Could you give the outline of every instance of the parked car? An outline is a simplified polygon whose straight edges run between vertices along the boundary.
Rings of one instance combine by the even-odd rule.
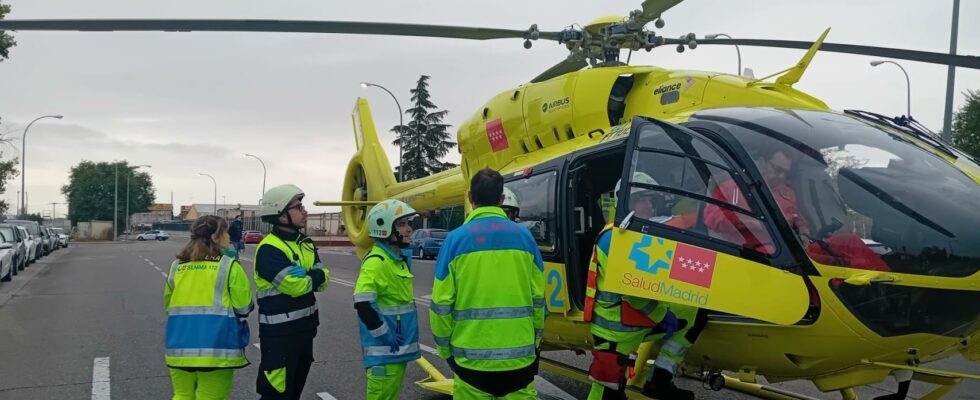
[[[260,231],[249,230],[243,232],[242,239],[245,244],[249,244],[260,243],[264,236]]]
[[[32,254],[29,247],[30,243],[30,235],[26,228],[22,226],[16,225],[11,224],[17,232],[22,242],[24,250],[22,262],[22,267],[26,268],[32,261]]]
[[[422,259],[435,258],[439,251],[444,240],[447,236],[449,232],[442,229],[419,229],[412,232],[411,241],[412,254]]]
[[[45,255],[50,254],[55,250],[55,242],[54,235],[50,231],[48,227],[44,226],[40,226],[40,228],[43,240]]]
[[[164,241],[169,239],[169,235],[166,231],[152,230],[137,235],[136,240],[140,241],[149,240],[157,240]]]
[[[16,252],[12,239],[0,232],[0,281],[9,281],[11,280],[16,269],[14,262],[14,256]]]
[[[69,237],[62,228],[50,228],[56,235],[58,241],[58,245],[63,248],[67,248],[68,246]]]
[[[43,256],[43,247],[40,226],[37,222],[26,220],[7,220],[6,223],[8,223],[21,226],[25,228],[29,236],[28,248],[29,260],[32,262],[37,260]]]
[[[26,235],[26,231],[22,233],[21,230],[24,228],[9,224],[0,224],[0,233],[6,238],[11,238],[10,242],[13,244],[14,250],[14,262],[13,275],[17,275],[19,270],[23,270],[26,265],[27,255],[27,250],[25,242]]]

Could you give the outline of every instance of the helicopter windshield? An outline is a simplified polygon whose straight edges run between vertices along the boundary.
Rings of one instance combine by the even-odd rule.
[[[726,108],[698,112],[691,119],[720,123],[739,142],[754,161],[782,212],[813,260],[826,265],[935,276],[963,277],[975,274],[980,266],[980,214],[975,207],[980,196],[980,185],[937,153],[917,144],[907,135],[887,127],[839,113],[761,108]]]

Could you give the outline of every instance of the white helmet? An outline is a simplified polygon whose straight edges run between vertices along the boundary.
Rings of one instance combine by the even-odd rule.
[[[295,185],[291,184],[286,184],[270,188],[263,196],[260,208],[260,217],[271,216],[276,216],[280,215],[291,201],[298,197],[301,199],[304,195],[303,191]]]
[[[377,204],[372,207],[368,214],[367,221],[369,232],[369,236],[378,239],[386,239],[395,231],[393,227],[395,222],[400,219],[417,215],[416,210],[407,204],[399,200],[392,199],[388,199]]]
[[[607,192],[600,196],[600,207],[603,213],[610,222],[614,218],[617,198],[621,185],[621,180],[618,180],[613,191],[611,192]],[[656,180],[647,174],[642,172],[634,172],[632,182],[653,185],[659,184]],[[634,187],[630,189],[632,194],[649,191],[649,189]]]
[[[519,209],[520,207],[515,193],[510,189],[504,186],[503,191],[503,201],[501,205],[502,208],[507,208],[509,207],[515,209]]]
[[[653,178],[647,174],[642,172],[633,172],[633,177],[632,182],[650,185],[658,185],[658,182]],[[620,190],[621,180],[618,180],[616,184],[613,193],[613,197],[617,196]],[[630,193],[633,194],[639,192],[651,190],[646,188],[632,187]]]

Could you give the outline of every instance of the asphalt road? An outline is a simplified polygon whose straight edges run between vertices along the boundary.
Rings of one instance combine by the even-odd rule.
[[[168,399],[172,394],[168,371],[163,361],[163,333],[165,318],[162,307],[162,293],[168,266],[186,238],[174,237],[171,241],[75,244],[32,265],[14,280],[0,285],[0,399]],[[352,255],[321,251],[321,257],[331,270],[331,283],[325,292],[317,294],[321,323],[315,346],[315,360],[304,394],[304,399],[362,399],[365,381],[357,335],[356,315],[352,307],[352,292],[360,261]],[[427,295],[431,293],[433,261],[414,260],[416,294],[420,307],[421,343],[428,346],[435,346],[428,328]],[[584,384],[544,372],[538,385],[541,398],[581,399],[586,397],[588,387]],[[250,346],[246,353],[253,364],[236,372],[232,399],[255,399],[254,384],[259,356],[258,348]],[[443,399],[448,397],[425,392],[412,383],[426,377],[420,368],[410,365],[402,390],[402,399]],[[682,380],[679,385],[697,391],[699,399],[750,399],[746,395],[726,390],[718,392],[702,389],[700,382]],[[778,387],[818,398],[839,398],[838,394],[817,392],[808,382],[790,382]],[[584,369],[588,366],[589,358],[564,351],[544,353],[547,357]],[[980,399],[980,388],[973,383],[960,386],[951,398]],[[963,371],[976,370],[976,364],[954,359],[944,361],[945,367]],[[880,388],[866,387],[857,391],[864,399],[888,393]],[[249,246],[242,259],[246,271],[251,271],[251,256],[255,246]],[[431,355],[425,354],[444,374],[449,374],[448,367]],[[921,396],[927,385],[915,383],[914,393]],[[894,384],[886,381],[881,387],[890,391]],[[258,331],[254,315],[251,319],[253,333]]]

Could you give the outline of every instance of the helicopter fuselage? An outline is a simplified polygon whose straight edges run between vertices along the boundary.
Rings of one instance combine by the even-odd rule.
[[[465,121],[457,132],[462,166],[427,178],[396,183],[385,155],[363,139],[370,116],[365,100],[360,100],[353,119],[360,149],[348,170],[348,181],[362,183],[345,185],[344,201],[395,198],[408,202],[430,219],[446,210],[469,211],[465,199],[468,177],[483,167],[499,170],[507,183],[552,174],[540,189],[548,194],[554,223],[530,223],[529,229],[552,230],[549,243],[539,243],[545,258],[549,315],[544,335],[546,349],[591,350],[591,336],[581,314],[585,272],[584,253],[591,251],[591,243],[575,235],[602,225],[595,216],[576,208],[570,193],[577,182],[573,176],[587,158],[595,160],[619,177],[632,117],[643,116],[682,125],[697,111],[722,107],[776,107],[797,110],[830,111],[824,102],[784,84],[763,82],[725,74],[694,71],[673,71],[655,67],[625,66],[597,68],[566,74],[544,82],[527,84],[498,94]],[[820,266],[802,274],[810,283],[811,310],[795,324],[779,325],[723,313],[712,313],[706,328],[687,356],[686,363],[689,369],[747,371],[766,376],[770,382],[795,379],[811,379],[820,390],[837,390],[881,381],[893,370],[867,364],[868,360],[910,365],[946,357],[969,346],[964,337],[921,333],[884,337],[868,327],[833,292],[829,281],[851,277]],[[365,208],[348,206],[344,210],[350,237],[363,253],[372,243],[359,228]],[[976,292],[977,277],[964,278],[963,289]],[[780,301],[746,289],[746,296],[757,296],[759,303]],[[969,342],[976,343],[977,329],[973,328]]]

